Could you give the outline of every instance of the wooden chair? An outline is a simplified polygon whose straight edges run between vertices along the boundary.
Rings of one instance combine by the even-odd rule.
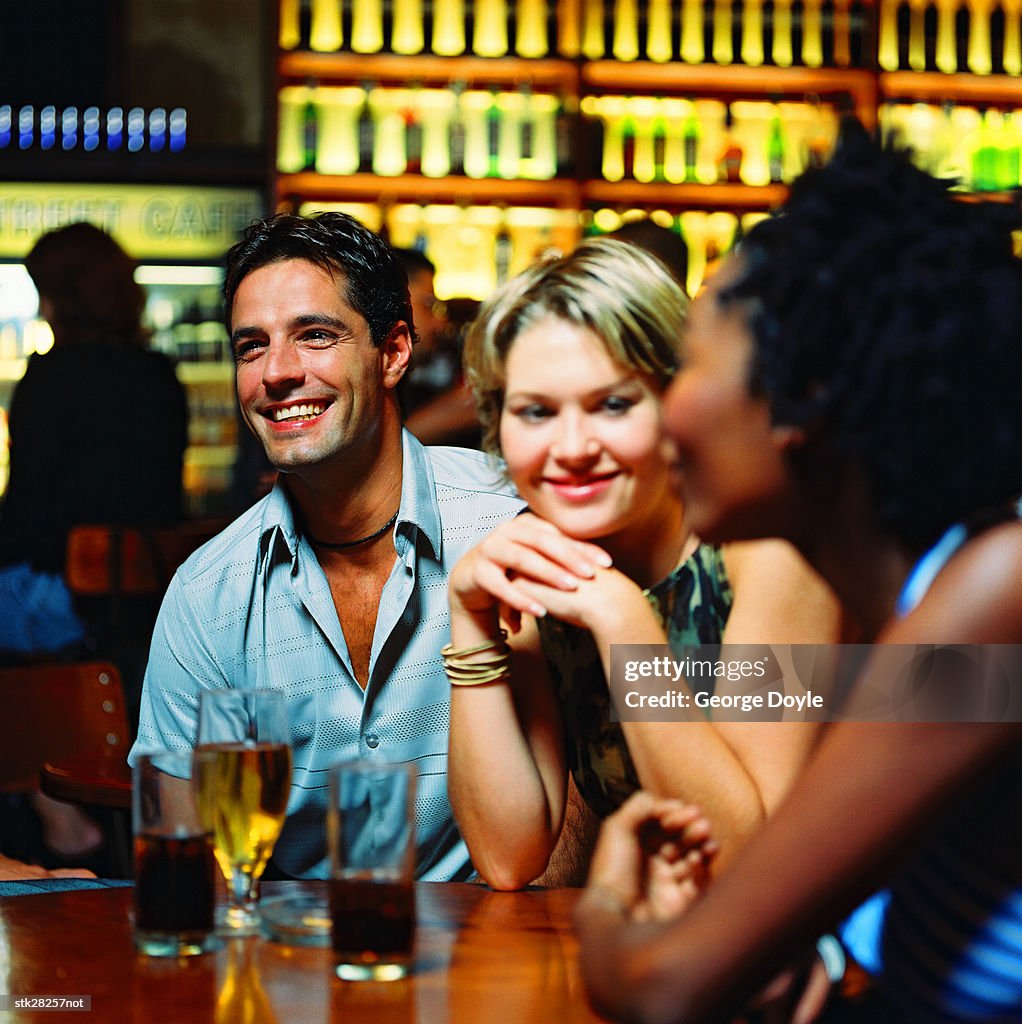
[[[125,808],[125,785],[130,796],[130,783],[124,763],[131,743],[120,675],[115,665],[106,662],[48,663],[0,668],[0,704],[3,708],[3,736],[0,745],[0,793],[31,793],[41,788],[60,799],[74,798],[72,789],[55,792],[40,777],[66,762],[87,763],[92,774],[108,765],[111,779],[116,779],[121,793],[111,801],[84,799],[80,803]],[[99,814],[109,821],[117,866],[125,875],[130,874],[129,833],[123,809]]]

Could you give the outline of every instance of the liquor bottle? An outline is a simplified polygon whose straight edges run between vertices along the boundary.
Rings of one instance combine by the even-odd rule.
[[[555,177],[557,170],[557,126],[559,102],[556,96],[546,93],[536,93],[530,95],[523,123],[522,160],[522,176],[536,180],[547,180]],[[530,123],[532,137],[531,156],[527,155],[528,151],[525,126]]]
[[[464,91],[464,82],[456,81],[450,86],[451,103],[449,125],[449,173],[460,175],[465,173],[465,159],[466,141],[465,126],[462,110],[462,98]]]
[[[371,84],[363,83],[361,90],[361,106],[358,113],[357,134],[358,171],[369,174],[372,170],[376,131],[372,107],[370,102]]]
[[[1019,148],[1022,137],[1019,128],[1018,115],[1005,111],[1002,115],[1001,142],[1001,170],[999,186],[1001,190],[1008,191],[1017,189],[1022,183],[1022,153]]]
[[[614,58],[621,61],[635,61],[639,56],[638,33],[638,10],[636,0],[614,0],[612,51]]]
[[[600,59],[605,56],[604,24],[604,5],[603,0],[583,0],[582,29],[581,51],[584,57],[590,60]]]
[[[569,95],[556,99],[555,128],[556,174],[570,177],[576,171],[577,157],[578,119],[579,103],[576,97]],[[602,140],[597,140],[589,151],[593,153],[602,152]],[[597,132],[601,123],[598,118],[589,123]]]
[[[600,174],[603,179],[609,181],[619,181],[623,179],[625,171],[623,132],[627,108],[626,99],[621,96],[584,97],[582,104],[582,114],[598,119],[602,135],[600,151]]]
[[[302,113],[302,143],[303,149],[302,170],[315,170],[319,128],[318,123],[318,104],[317,87],[315,83],[310,81],[307,85],[306,92],[306,98]]]
[[[929,5],[930,0],[909,0],[909,22],[907,54],[907,66],[914,71],[925,71],[927,66],[926,55],[926,10]]]
[[[433,0],[432,44],[431,48],[434,53],[443,56],[452,56],[464,54],[466,46],[465,19],[465,0]]]
[[[475,0],[473,51],[477,56],[498,57],[506,55],[508,51],[507,11],[507,0]]]
[[[700,64],[705,60],[704,31],[704,10],[702,0],[682,0],[682,15],[680,49],[681,58],[685,63]]]
[[[292,50],[298,47],[301,40],[300,17],[300,0],[280,0],[280,14],[278,38],[278,47],[283,50]]]
[[[513,241],[508,227],[506,210],[502,208],[500,222],[494,237],[494,259],[495,275],[498,286],[506,282],[510,274],[513,255]]]
[[[406,126],[404,114],[408,104],[407,90],[375,87],[370,90],[369,101],[374,123],[374,139],[372,169],[373,173],[380,176],[395,176],[403,174],[406,169]]]
[[[763,17],[762,0],[745,0],[742,23],[741,59],[744,64],[751,66],[761,66],[764,61],[763,32]]]
[[[495,95],[492,111],[496,111],[496,118],[491,121],[491,129],[495,122],[497,139],[495,169],[491,163],[490,176],[496,176],[508,180],[516,179],[520,176],[522,155],[521,146],[523,136],[522,127],[523,115],[525,111],[525,98],[521,92],[503,91]],[[491,162],[493,157],[493,152],[491,148]]]
[[[489,96],[489,104],[486,111],[486,122],[487,164],[486,177],[500,177],[501,131],[501,116],[500,95],[495,89],[491,89]]]
[[[957,6],[957,0],[936,0],[937,8],[936,68],[940,71],[946,73],[954,73],[958,70],[957,51],[955,37],[955,14]]]
[[[489,112],[491,108],[491,94],[482,90],[467,90],[462,93],[459,104],[460,112],[460,121],[464,134],[464,149],[463,170],[466,176],[475,179],[485,178],[489,171]]]
[[[991,115],[990,110],[982,109],[981,114],[981,125],[974,145],[971,162],[972,176],[971,185],[974,191],[996,191],[999,186],[999,160],[993,119],[999,115]]]
[[[782,119],[776,109],[770,120],[767,148],[767,154],[770,183],[780,183],[785,180],[785,146]]]
[[[352,50],[357,53],[378,53],[384,46],[383,18],[383,0],[354,0],[352,15]]]
[[[1022,16],[1022,0],[1002,0],[1005,17],[1003,52],[1002,64],[1004,73],[1013,76],[1022,75],[1022,31],[1020,31],[1020,16]]]
[[[684,123],[683,131],[685,182],[694,182],[698,180],[697,174],[699,147],[701,132],[699,121],[694,105],[690,102],[690,109]]]
[[[577,58],[582,53],[581,28],[582,16],[580,0],[555,0],[555,15],[557,27],[557,50],[560,56],[571,59]]]
[[[535,108],[531,85],[527,82],[523,82],[519,87],[518,91],[521,99],[518,130],[519,136],[519,156],[517,176],[523,178],[532,178],[533,165],[535,159],[536,131]]]
[[[685,122],[686,115],[690,107],[686,101],[677,97],[663,97],[660,102],[665,135],[664,144],[663,174],[666,181],[676,184],[685,181],[685,146],[682,128]]]
[[[801,48],[801,59],[803,64],[808,67],[815,68],[821,67],[824,62],[823,31],[821,14],[822,0],[804,0],[803,9],[804,19]]]
[[[731,108],[729,104],[725,109],[725,143],[718,164],[718,180],[733,183],[741,182],[741,172],[743,152],[734,135],[734,120]]]
[[[456,94],[450,89],[431,88],[418,90],[417,102],[421,132],[421,172],[425,177],[436,178],[446,177],[452,170],[450,137],[456,101]]]
[[[894,71],[899,68],[899,48],[898,41],[899,35],[897,21],[899,3],[895,0],[880,0],[878,36],[878,63],[883,70]]]
[[[968,45],[968,69],[978,75],[990,75],[992,68],[990,37],[990,19],[992,0],[966,0],[970,9],[971,21]]]
[[[849,0],[834,0],[833,19],[833,60],[836,67],[848,67],[852,64],[851,49],[851,42],[850,5]]]
[[[631,99],[629,104],[634,136],[633,156],[631,161],[632,175],[637,181],[647,183],[656,180],[657,167],[654,136],[656,123],[659,118],[659,103],[655,97],[639,96]],[[663,158],[661,154],[660,167],[662,173],[663,168]]]
[[[648,0],[647,12],[646,56],[651,61],[659,63],[671,62],[673,56],[671,16],[671,0]]]
[[[774,64],[780,67],[790,67],[793,63],[791,7],[792,0],[773,0],[774,8],[773,37],[772,59]]]
[[[713,0],[712,25],[712,58],[715,63],[721,65],[730,65],[733,60],[732,37],[732,7],[731,0]]]
[[[522,58],[538,58],[546,56],[549,50],[547,38],[547,20],[544,0],[517,0],[515,23],[515,53]]]
[[[390,48],[395,54],[410,55],[421,53],[425,45],[423,6],[422,0],[402,0],[392,4],[393,16]]]
[[[405,140],[405,152],[406,160],[405,173],[414,174],[421,173],[423,141],[423,126],[421,118],[420,99],[421,90],[417,85],[408,90],[405,104],[402,114],[404,120]]]
[[[343,42],[340,7],[340,0],[311,0],[310,49],[321,52],[336,52]]]
[[[357,87],[329,87],[321,86],[318,90],[319,130],[315,169],[320,174],[350,175],[359,169],[359,153],[358,128],[359,114],[364,104],[364,94],[362,89]]]

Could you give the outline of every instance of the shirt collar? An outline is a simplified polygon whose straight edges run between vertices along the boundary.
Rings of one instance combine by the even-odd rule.
[[[432,468],[424,447],[408,430],[402,430],[402,488],[396,529],[412,526],[430,543],[435,557],[439,560],[441,549],[441,520]],[[281,473],[264,501],[260,532],[260,549],[261,561],[267,558],[273,546],[274,533],[285,546],[293,565],[297,558],[299,534],[293,508]]]

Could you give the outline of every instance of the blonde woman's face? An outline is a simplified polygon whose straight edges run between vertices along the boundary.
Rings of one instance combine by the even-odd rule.
[[[525,329],[513,342],[505,364],[506,386],[500,422],[500,443],[510,477],[532,510],[578,539],[604,538],[634,530],[640,535],[651,518],[678,504],[669,484],[670,447],[662,438],[660,397],[644,379],[613,361],[596,334],[551,315]]]

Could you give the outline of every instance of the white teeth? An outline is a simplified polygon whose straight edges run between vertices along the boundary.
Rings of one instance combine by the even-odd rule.
[[[324,411],[325,406],[318,404],[301,404],[283,408],[277,409],[273,411],[273,418],[275,422],[279,422],[304,417],[312,417],[320,415]]]

